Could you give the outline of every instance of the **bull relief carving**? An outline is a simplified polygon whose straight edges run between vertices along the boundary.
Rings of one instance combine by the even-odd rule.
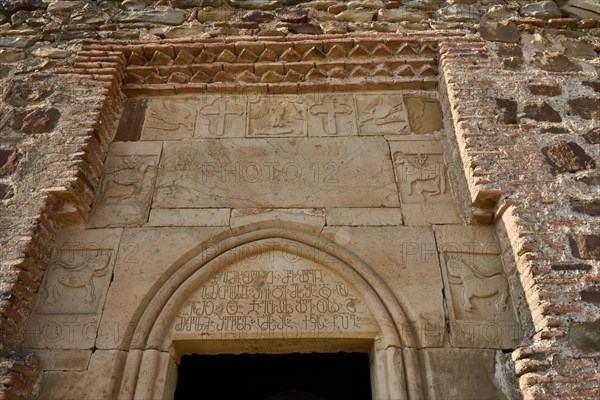
[[[424,141],[416,140],[414,141],[390,141],[390,148],[393,155],[393,160],[395,167],[397,185],[401,200],[403,217],[406,224],[411,225],[446,224],[461,223],[447,177],[448,171],[444,160],[443,147],[439,141],[428,140]]]
[[[357,106],[360,135],[402,134],[407,134],[408,130],[402,96],[398,95],[355,95]]]
[[[401,176],[400,180],[405,186],[409,197],[417,195],[424,201],[433,196],[439,196],[446,193],[446,181],[445,164],[434,161],[435,162],[428,161],[428,158],[438,157],[419,154],[414,155],[398,152],[394,154],[394,162],[400,166]]]
[[[269,97],[267,98],[260,98],[254,101],[250,101],[248,136],[260,137],[279,136],[306,136],[306,114],[304,101],[299,98],[295,99],[284,97]]]
[[[97,309],[99,296],[98,291],[100,286],[104,286],[109,276],[112,254],[112,250],[92,249],[88,250],[72,249],[63,249],[59,252],[62,256],[51,264],[43,290],[44,295],[42,304],[38,307],[42,313],[57,313],[80,314],[95,313]]]

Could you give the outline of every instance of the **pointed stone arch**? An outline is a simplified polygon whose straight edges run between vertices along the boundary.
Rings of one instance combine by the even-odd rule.
[[[120,398],[160,398],[172,396],[176,379],[175,360],[183,354],[193,352],[207,352],[207,348],[212,346],[229,353],[250,352],[276,353],[281,351],[264,344],[269,342],[251,333],[242,341],[222,335],[207,342],[206,334],[173,335],[173,326],[178,313],[194,293],[216,274],[266,252],[278,252],[300,258],[351,285],[366,307],[374,322],[370,329],[349,332],[327,331],[319,338],[318,332],[292,332],[272,332],[268,337],[284,344],[284,352],[352,351],[358,349],[370,353],[373,391],[376,398],[421,398],[423,394],[419,364],[416,351],[419,346],[418,335],[411,331],[411,316],[387,285],[368,264],[355,254],[338,244],[318,235],[314,228],[278,221],[272,221],[241,227],[232,234],[225,233],[199,246],[162,276],[147,297],[151,300],[142,304],[135,314],[126,339],[121,343],[122,355],[115,368],[121,379],[112,390]],[[241,342],[248,343],[248,347],[240,347]]]

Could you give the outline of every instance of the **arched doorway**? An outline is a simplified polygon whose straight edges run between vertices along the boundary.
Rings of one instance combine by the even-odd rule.
[[[416,349],[415,335],[402,336],[400,327],[409,326],[405,311],[382,279],[361,259],[338,244],[296,227],[282,227],[282,223],[266,223],[245,227],[236,234],[224,237],[201,248],[184,262],[159,279],[151,301],[139,309],[128,339],[122,343],[122,349],[126,350],[116,368],[123,376],[118,393],[120,398],[171,398],[175,392],[177,363],[185,354],[264,354],[362,352],[370,355],[370,371],[373,398],[422,398],[422,387]]]

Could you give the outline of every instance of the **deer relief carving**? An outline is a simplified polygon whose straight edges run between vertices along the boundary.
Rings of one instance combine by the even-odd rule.
[[[144,160],[145,157],[141,156],[132,155],[122,157],[122,161],[115,167],[107,171],[100,192],[104,203],[119,203],[124,200],[135,200],[140,196],[146,180],[146,175],[155,169],[154,161],[148,159]]]
[[[487,298],[493,296],[498,297],[495,303],[496,308],[503,311],[507,309],[508,289],[508,283],[501,271],[490,273],[485,273],[479,270],[476,265],[466,263],[460,258],[455,258],[447,261],[450,284],[462,285],[462,295],[461,300],[463,309],[469,313],[474,310],[474,306],[471,301],[474,297],[479,298]]]
[[[106,276],[109,271],[109,266],[112,252],[106,251],[95,250],[90,252],[85,252],[73,262],[66,263],[61,261],[57,261],[53,263],[53,269],[45,286],[47,304],[53,305],[60,301],[61,295],[61,288],[72,289],[85,289],[85,294],[82,301],[86,304],[91,304],[97,300],[95,291],[94,278],[98,278]]]
[[[405,154],[397,151],[394,155],[395,164],[401,167],[400,179],[404,182],[408,190],[408,195],[412,196],[416,194],[420,195],[425,202],[428,197],[437,196],[446,193],[447,188],[445,164],[437,162],[427,164],[427,155],[417,154]]]

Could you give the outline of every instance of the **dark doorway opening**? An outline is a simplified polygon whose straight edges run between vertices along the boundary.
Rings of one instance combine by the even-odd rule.
[[[370,370],[368,353],[312,353],[310,354],[253,354],[231,355],[187,355],[182,357],[178,370],[178,379],[174,400],[195,399],[241,399],[290,400],[371,399]]]

